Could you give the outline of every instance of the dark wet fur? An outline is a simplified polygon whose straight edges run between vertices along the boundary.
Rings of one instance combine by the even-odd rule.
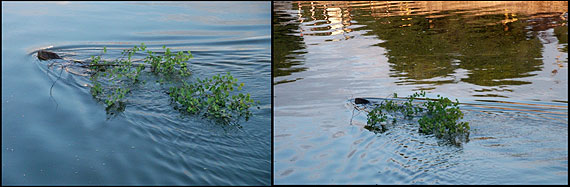
[[[367,104],[371,102],[365,99],[359,98],[355,98],[355,104]]]
[[[37,55],[38,59],[43,60],[59,59],[63,59],[60,56],[55,53],[43,50],[39,50],[41,51],[38,51]]]

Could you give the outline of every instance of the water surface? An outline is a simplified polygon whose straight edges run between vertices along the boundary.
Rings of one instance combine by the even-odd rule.
[[[270,2],[142,2],[138,3],[120,2],[2,2],[2,185],[264,185],[271,185],[271,128],[270,71],[271,67]],[[56,66],[49,66],[49,62],[37,60],[34,52],[40,49],[48,49],[61,54],[64,59],[84,60],[100,53],[105,45],[108,51],[102,58],[111,59],[119,57],[121,50],[130,48],[143,42],[155,52],[161,52],[163,44],[176,52],[191,50],[195,58],[190,60],[191,80],[228,72],[245,84],[243,93],[251,93],[253,99],[261,102],[260,109],[253,109],[254,116],[248,121],[242,121],[240,126],[224,126],[200,117],[185,115],[174,109],[160,84],[152,82],[136,89],[128,96],[124,111],[113,115],[107,114],[103,103],[98,103],[89,92],[90,78],[81,75],[81,69],[70,68],[63,72]]]
[[[275,184],[568,184],[568,49],[567,2],[364,2],[353,1],[349,2],[274,2],[274,130]],[[460,106],[471,126],[470,141],[460,146],[449,146],[435,138],[418,133],[416,124],[397,124],[385,133],[372,132],[364,128],[367,122],[366,113],[356,110],[352,100],[357,97],[381,99],[396,93],[401,97],[409,95],[424,89],[429,97],[435,98],[437,94],[462,102]]]

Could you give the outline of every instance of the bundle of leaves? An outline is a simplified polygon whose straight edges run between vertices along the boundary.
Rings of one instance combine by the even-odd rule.
[[[184,110],[189,113],[198,114],[200,113],[209,118],[212,118],[220,120],[225,123],[232,123],[233,118],[234,119],[244,116],[247,121],[252,114],[248,109],[257,103],[251,98],[249,93],[245,94],[241,93],[237,94],[231,94],[229,93],[235,90],[240,91],[244,85],[243,83],[238,85],[237,79],[232,77],[229,72],[225,75],[215,75],[210,79],[206,78],[202,80],[197,78],[196,82],[190,84],[184,83],[182,87],[170,87],[169,94],[174,101],[181,105]]]
[[[402,103],[390,100],[384,101],[368,112],[366,129],[383,132],[386,131],[386,123],[390,117],[392,119],[392,123],[396,123],[398,118],[402,118],[412,120],[417,117],[421,118],[417,121],[419,124],[419,132],[426,134],[432,134],[439,138],[445,139],[458,146],[463,141],[468,141],[470,127],[468,122],[459,122],[460,119],[463,119],[463,114],[458,107],[459,101],[454,102],[437,94],[438,99],[424,99],[425,101],[421,105],[413,104],[413,101],[420,97],[425,97],[426,92],[422,91],[419,93],[415,93],[407,97],[406,101]],[[397,94],[395,92],[393,96],[397,98]]]
[[[236,91],[240,91],[244,85],[243,83],[238,85],[237,79],[232,77],[228,71],[226,76],[215,75],[210,79],[198,79],[193,83],[188,83],[187,78],[191,73],[187,61],[193,57],[190,51],[173,53],[170,49],[163,46],[164,54],[160,55],[150,50],[148,50],[143,42],[140,46],[135,46],[131,49],[124,50],[120,58],[110,61],[103,61],[100,56],[92,56],[88,66],[92,72],[90,79],[93,83],[91,90],[92,96],[106,105],[106,109],[108,113],[122,112],[125,108],[126,96],[137,86],[146,84],[146,81],[140,79],[140,75],[153,75],[161,85],[168,85],[169,95],[188,112],[192,114],[202,113],[209,118],[217,119],[223,122],[236,121],[232,119],[244,116],[247,121],[252,114],[249,108],[257,103],[250,98],[250,93],[244,94],[230,95],[230,92],[234,91],[234,86]],[[131,57],[137,55],[137,52],[143,52],[149,55],[141,60],[135,60]],[[143,71],[150,66],[150,74],[143,74]],[[103,53],[107,51],[105,46]]]

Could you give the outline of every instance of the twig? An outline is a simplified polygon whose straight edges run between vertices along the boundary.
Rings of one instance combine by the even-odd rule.
[[[109,66],[125,66],[121,64],[88,64],[86,65],[81,65],[80,67],[86,68],[93,67]],[[143,66],[147,66],[147,64],[141,63],[133,63],[133,65]]]
[[[58,104],[57,101],[53,98],[52,91],[55,84],[61,77],[61,75],[63,71],[63,67],[64,68],[62,65],[60,73],[57,79],[55,80],[50,88],[50,97],[56,104],[56,112],[58,108]]]

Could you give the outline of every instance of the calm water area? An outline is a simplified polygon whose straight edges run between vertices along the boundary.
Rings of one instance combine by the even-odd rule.
[[[271,185],[271,2],[2,2],[2,185]],[[194,56],[189,65],[191,72],[190,81],[228,72],[245,85],[241,92],[251,94],[252,99],[260,101],[259,108],[252,109],[253,115],[248,121],[241,121],[240,126],[225,126],[198,116],[186,115],[173,108],[168,96],[158,83],[151,81],[128,95],[124,112],[107,114],[104,105],[91,97],[89,77],[81,74],[81,69],[70,67],[64,71],[59,65],[50,66],[50,62],[37,60],[36,51],[46,49],[58,53],[65,59],[85,60],[107,48],[104,59],[118,58],[121,51],[144,42],[154,52],[163,52],[163,45],[175,52],[190,50]]]
[[[274,110],[274,166],[275,184],[568,184],[568,2],[386,2],[382,1],[306,2],[274,2],[273,20],[274,44],[273,62]],[[471,130],[469,141],[459,146],[446,145],[434,137],[418,133],[418,125],[401,123],[382,133],[372,132],[363,127],[368,123],[366,113],[355,109],[354,98],[382,99],[396,92],[400,98],[421,90],[426,91],[428,97],[435,98],[437,94],[461,101],[460,108],[465,114],[463,121],[470,122]]]

